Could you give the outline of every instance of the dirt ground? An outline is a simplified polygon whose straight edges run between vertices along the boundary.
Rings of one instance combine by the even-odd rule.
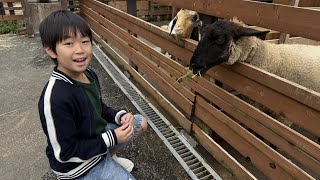
[[[40,37],[30,38],[24,36],[10,35],[0,35],[0,105],[0,180],[45,179],[55,179],[50,170],[45,153],[46,140],[41,128],[40,122],[37,109],[37,103],[43,87],[49,78],[52,71],[53,65],[51,61],[43,52],[40,43]],[[159,180],[164,179],[191,179],[153,130],[149,128],[145,135],[126,148],[117,155],[131,159],[136,164],[132,174],[138,179],[144,179],[148,180],[155,179]],[[104,101],[110,106],[121,109],[127,109],[133,112],[138,112],[135,108],[100,65],[96,60],[91,66],[99,76],[102,86],[102,92]]]

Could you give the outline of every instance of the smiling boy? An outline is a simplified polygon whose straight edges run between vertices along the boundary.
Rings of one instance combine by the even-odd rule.
[[[133,115],[123,110],[116,110],[105,105],[102,101],[99,80],[95,72],[88,68],[92,60],[92,34],[90,29],[86,23],[80,16],[68,11],[57,11],[52,13],[41,22],[39,29],[43,47],[49,56],[52,58],[56,65],[48,82],[45,86],[38,103],[40,118],[43,130],[47,138],[47,143],[46,154],[49,160],[50,167],[59,179],[134,179],[130,173],[134,165],[130,160],[122,158],[118,158],[115,153],[144,132],[147,128],[147,122],[145,118],[140,115]]]

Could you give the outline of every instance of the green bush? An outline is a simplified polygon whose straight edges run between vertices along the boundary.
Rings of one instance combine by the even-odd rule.
[[[19,33],[20,30],[22,26],[21,23],[20,23],[16,21],[9,21],[7,22],[0,22],[0,34],[15,33],[15,34]]]

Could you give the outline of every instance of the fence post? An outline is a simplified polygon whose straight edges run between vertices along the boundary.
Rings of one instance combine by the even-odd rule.
[[[137,5],[136,0],[126,0],[127,6],[127,13],[133,15],[133,16],[137,16]],[[129,59],[129,63],[134,69],[138,71],[138,67]],[[129,31],[131,30],[128,30],[128,31],[129,33],[136,37],[137,37],[137,35]]]
[[[9,10],[10,15],[15,15],[15,11],[13,10]],[[8,7],[13,7],[13,3],[11,2],[9,2],[7,3]]]
[[[68,1],[66,0],[59,0],[61,4],[61,6],[63,10],[67,10],[68,5]]]
[[[20,3],[22,3],[22,6],[24,18],[25,24],[27,31],[27,35],[30,37],[34,37],[34,33],[32,21],[31,17],[30,6],[28,2],[28,0],[24,0]]]
[[[127,13],[128,13],[134,16],[137,16],[137,4],[136,0],[127,0]]]
[[[74,5],[74,2],[73,1],[69,1],[69,5],[72,5],[70,6]],[[70,11],[74,12],[75,10],[75,8],[70,8]]]
[[[4,2],[0,2],[0,15],[5,15],[5,12],[3,8],[4,8],[3,3]]]

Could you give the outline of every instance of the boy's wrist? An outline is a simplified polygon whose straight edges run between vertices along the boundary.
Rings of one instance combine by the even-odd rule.
[[[122,116],[124,116],[127,112],[124,110],[122,110],[118,112],[115,117],[115,122],[119,125],[121,125],[121,120]]]
[[[116,134],[114,130],[109,130],[101,134],[102,137],[107,147],[111,147],[117,145],[118,142]]]

